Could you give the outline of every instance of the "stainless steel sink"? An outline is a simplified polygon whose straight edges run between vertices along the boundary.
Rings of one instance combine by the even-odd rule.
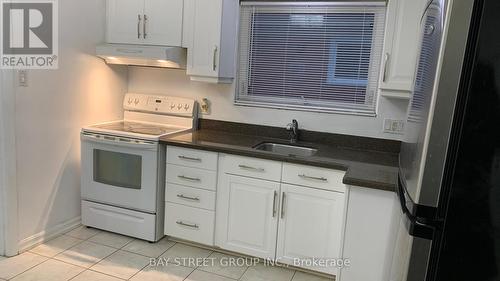
[[[309,157],[314,155],[317,153],[317,149],[308,147],[297,146],[293,145],[282,144],[276,143],[264,142],[254,147],[254,149],[271,152],[283,155],[292,156]]]

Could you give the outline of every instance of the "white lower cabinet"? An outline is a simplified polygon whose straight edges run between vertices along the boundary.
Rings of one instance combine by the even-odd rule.
[[[235,252],[334,275],[340,281],[342,272],[332,264],[343,257],[343,249],[347,201],[349,190],[342,182],[345,172],[341,171],[286,163],[249,157],[221,154],[215,157],[214,153],[169,146],[167,150],[167,174],[165,220],[165,234],[182,239],[217,247]]]
[[[330,264],[341,257],[341,246],[344,221],[345,197],[344,193],[327,191],[285,184],[281,184],[281,208],[279,225],[278,229],[277,256],[277,261],[283,263],[306,268],[331,274],[337,274],[337,268],[332,266],[314,266],[313,262]]]
[[[165,208],[165,234],[179,238],[207,245],[213,245],[214,237],[214,212],[173,203],[167,202]]]
[[[165,213],[164,234],[170,236],[203,244],[214,247],[215,207],[217,179],[217,160],[218,154],[213,152],[208,152],[178,147],[168,146],[167,151],[165,206]]]
[[[217,191],[215,245],[224,249],[262,258],[274,260],[278,262],[334,275],[339,279],[338,267],[332,266],[337,260],[342,258],[342,246],[345,221],[347,190],[341,181],[342,177],[332,176],[333,170],[315,168],[306,166],[282,164],[282,172],[275,177],[278,181],[253,178],[235,169],[244,158],[234,161],[235,156],[221,155],[219,159],[220,166],[219,183]],[[292,175],[306,177],[312,179],[299,182],[308,186],[282,183],[289,178],[292,183],[296,179]],[[268,161],[254,158],[251,167],[264,167]],[[268,171],[269,169],[261,168],[260,170]]]
[[[278,195],[280,187],[280,183],[225,174],[221,177],[217,192],[216,235],[216,245],[224,249],[242,253],[262,258],[274,259],[276,246],[276,234],[278,223]]]

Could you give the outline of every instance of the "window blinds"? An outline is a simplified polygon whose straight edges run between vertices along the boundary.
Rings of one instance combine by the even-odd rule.
[[[350,3],[330,2],[242,2],[241,10],[238,89],[235,103],[323,111],[339,111],[371,115],[375,113],[376,99],[385,24],[385,2],[354,2]]]

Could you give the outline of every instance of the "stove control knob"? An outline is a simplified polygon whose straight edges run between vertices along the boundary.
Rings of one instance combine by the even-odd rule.
[[[135,105],[139,104],[140,100],[139,102],[139,99],[135,99],[134,102]]]
[[[132,104],[133,101],[132,98],[129,98],[128,100],[128,104]]]
[[[173,102],[170,106],[171,109],[174,109],[176,106]]]
[[[180,104],[177,106],[177,107],[179,111],[182,107],[182,104]]]
[[[186,105],[185,103],[184,108],[186,111],[188,110],[190,106],[187,104]]]

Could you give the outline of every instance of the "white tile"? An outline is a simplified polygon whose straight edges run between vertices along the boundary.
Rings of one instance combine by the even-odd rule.
[[[267,266],[261,263],[254,266],[250,266],[244,274],[241,279],[243,281],[290,281],[294,275],[295,271],[286,268],[273,266]]]
[[[214,274],[198,270],[195,270],[192,274],[188,276],[188,278],[184,280],[187,281],[233,281],[236,279],[232,279]]]
[[[160,258],[171,260],[169,262],[174,264],[179,265],[196,268],[199,264],[197,263],[201,260],[208,257],[212,252],[212,251],[179,243],[177,243],[169,249],[162,255],[161,254]]]
[[[98,262],[102,259],[108,256],[117,250],[114,248],[103,245],[98,244],[91,242],[85,241],[61,253],[54,257],[55,259],[59,260],[79,266],[87,268],[93,265]]]
[[[91,270],[97,271],[103,273],[124,279],[128,279],[138,272],[148,264],[149,264],[149,258],[144,256],[120,250],[91,267]]]
[[[195,269],[172,264],[170,264],[163,266],[148,266],[129,280],[133,281],[182,281]]]
[[[147,241],[137,239],[131,242],[122,248],[123,250],[150,257],[157,257],[164,253],[164,252],[175,244],[175,242],[171,241],[170,242],[167,238],[163,238],[163,239],[155,243],[151,243]]]
[[[70,248],[83,241],[83,240],[68,236],[64,235],[58,237],[36,247],[30,250],[30,252],[49,257],[52,257]]]
[[[328,281],[335,280],[335,278],[329,278],[323,277],[316,275],[311,274],[297,271],[294,276],[292,280],[293,281]]]
[[[244,260],[245,258],[214,252],[209,256],[209,260],[211,260],[210,264],[205,266],[200,266],[198,269],[208,272],[227,277],[235,279],[240,279],[248,267],[249,266],[243,265],[239,266],[241,260],[243,262],[240,264],[245,264]],[[237,261],[238,258],[240,261]]]
[[[23,273],[10,280],[17,281],[64,281],[68,280],[77,275],[85,269],[80,267],[79,267],[62,262],[56,260],[50,259]]]
[[[133,240],[133,238],[126,236],[109,232],[102,232],[92,237],[87,241],[89,241],[108,246],[115,248],[121,248]]]
[[[13,257],[2,259],[0,262],[0,278],[9,279],[47,260],[47,258],[45,257],[28,252],[25,252],[21,254]]]
[[[96,272],[89,270],[88,270],[81,273],[77,276],[74,278],[70,280],[73,281],[121,281],[124,279],[119,279],[111,276]]]
[[[97,229],[84,226],[80,226],[80,227],[74,229],[67,233],[66,234],[66,235],[80,239],[86,240],[97,234],[101,232],[101,231]]]

